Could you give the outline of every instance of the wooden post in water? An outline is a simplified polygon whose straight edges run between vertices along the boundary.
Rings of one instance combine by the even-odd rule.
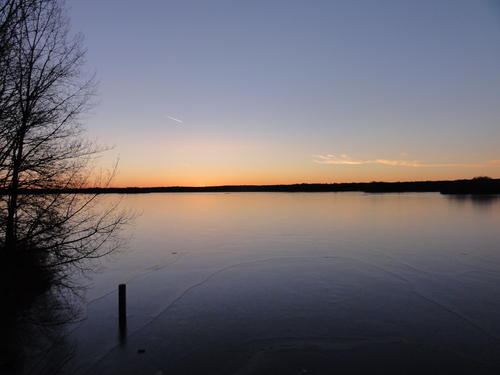
[[[119,287],[119,326],[122,327],[126,326],[126,284],[120,284]]]

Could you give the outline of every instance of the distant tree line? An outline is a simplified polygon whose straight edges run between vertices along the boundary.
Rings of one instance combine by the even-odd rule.
[[[158,193],[187,193],[244,192],[341,192],[358,191],[368,193],[415,192],[438,192],[444,194],[500,194],[500,179],[494,179],[485,176],[481,176],[468,180],[418,181],[400,182],[379,182],[357,183],[311,183],[268,185],[232,185],[197,187],[182,186],[160,187],[128,187],[124,188],[106,187],[68,188],[64,189],[65,193],[84,194],[135,194]],[[56,189],[26,189],[22,191],[27,194],[59,194],[62,190]]]

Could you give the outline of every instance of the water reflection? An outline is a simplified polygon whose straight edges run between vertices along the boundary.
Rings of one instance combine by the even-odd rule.
[[[355,193],[317,193],[295,194],[240,193],[236,194],[157,194],[125,197],[125,203],[143,211],[130,244],[132,251],[122,254],[116,262],[103,263],[104,272],[94,277],[94,289],[89,290],[84,322],[72,326],[68,341],[77,340],[78,345],[73,364],[77,369],[76,374],[137,373],[234,373],[238,374],[328,372],[333,368],[349,373],[365,373],[373,369],[386,373],[403,369],[408,373],[426,373],[453,369],[458,373],[494,373],[499,367],[497,355],[500,350],[499,234],[500,206],[493,199],[486,204],[435,194],[401,194],[367,195]],[[118,284],[127,284],[127,327],[120,332],[118,323]]]
[[[0,370],[7,374],[48,374],[71,373],[71,361],[76,354],[76,342],[67,342],[65,327],[68,323],[75,322],[78,316],[78,310],[74,304],[61,297],[61,294],[50,291],[36,298],[31,307],[23,312],[13,311],[7,311],[10,305],[6,300],[3,310],[2,321],[0,329],[2,333],[0,354],[1,358]]]
[[[466,195],[446,195],[446,197],[452,201],[465,203],[470,202],[477,205],[482,207],[491,205],[496,204],[500,202],[500,195],[472,195],[474,194]]]
[[[127,335],[127,327],[126,323],[122,325],[119,325],[118,332],[118,339],[121,345],[123,345],[126,343]]]

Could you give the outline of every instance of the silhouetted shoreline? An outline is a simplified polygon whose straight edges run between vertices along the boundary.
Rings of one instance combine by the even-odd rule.
[[[24,194],[57,194],[64,193],[75,194],[135,194],[158,193],[212,193],[253,192],[349,192],[384,193],[425,192],[438,192],[442,194],[500,194],[500,179],[494,179],[486,177],[478,177],[468,180],[419,181],[403,182],[380,182],[358,183],[311,183],[272,185],[232,185],[197,187],[182,186],[158,187],[94,188],[72,189],[21,189]]]

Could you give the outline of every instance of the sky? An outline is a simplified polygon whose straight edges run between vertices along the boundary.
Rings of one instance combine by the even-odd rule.
[[[210,0],[66,0],[73,32],[83,32],[88,50],[86,69],[99,77],[100,104],[85,121],[89,137],[113,148],[101,156],[100,165],[110,168],[117,159],[119,172],[113,186],[189,186],[437,180],[471,178],[484,175],[500,179],[500,0],[494,0]]]

